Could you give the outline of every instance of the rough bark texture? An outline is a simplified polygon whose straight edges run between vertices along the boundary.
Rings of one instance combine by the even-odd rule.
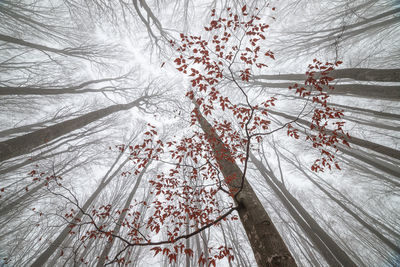
[[[240,219],[244,227],[254,253],[258,267],[283,266],[297,266],[294,259],[288,249],[282,238],[253,190],[247,181],[244,176],[243,187],[237,198],[239,207],[238,211]],[[239,167],[235,164],[230,153],[225,147],[215,132],[213,128],[203,116],[198,111],[198,119],[199,123],[214,151],[215,155],[220,155],[223,150],[224,157],[216,156],[221,171],[231,191],[234,192],[240,188],[242,183],[241,179],[243,174]],[[230,179],[235,176],[237,179]]]
[[[32,149],[44,144],[72,131],[79,129],[97,120],[119,111],[126,110],[139,105],[140,101],[145,99],[144,98],[140,98],[130,103],[114,105],[106,108],[91,112],[73,119],[68,120],[27,134],[10,139],[0,143],[0,162],[14,157],[29,153]]]

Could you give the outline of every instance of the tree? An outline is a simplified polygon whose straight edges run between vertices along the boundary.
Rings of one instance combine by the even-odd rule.
[[[263,266],[356,265],[380,265],[393,263],[397,247],[396,208],[393,196],[398,194],[397,104],[398,91],[392,83],[398,80],[398,67],[388,56],[397,46],[387,44],[395,38],[382,38],[398,31],[396,18],[398,10],[376,0],[336,1],[331,4],[309,1],[281,3],[275,8],[255,0],[240,6],[234,1],[144,1],[117,1],[114,6],[104,1],[65,0],[52,7],[44,0],[31,2],[22,0],[17,2],[5,1],[0,12],[2,43],[0,53],[6,56],[1,63],[0,98],[4,119],[0,123],[0,145],[4,158],[0,165],[0,211],[1,217],[0,258],[16,266],[94,265],[161,266],[196,265]],[[138,80],[153,80],[145,91],[163,86],[165,94],[149,98],[153,106],[137,104],[138,109],[127,111],[131,99],[130,90]],[[294,31],[273,35],[265,33],[270,26],[263,19],[278,26],[297,24]],[[134,146],[117,140],[138,127],[139,139]],[[124,48],[124,57],[113,57],[103,44],[117,43]],[[310,62],[310,51],[321,51],[323,60],[313,59],[305,74],[297,74],[305,61]],[[200,16],[209,21],[201,35],[193,34],[197,27]],[[121,158],[109,164],[109,149],[116,147]],[[310,14],[299,21],[287,11],[300,12],[302,8]],[[132,68],[133,60],[139,71],[125,79],[121,74]],[[150,46],[152,55],[136,49]],[[265,156],[263,165],[252,154]],[[343,59],[347,68],[337,69]],[[41,140],[48,132],[52,140]],[[135,88],[135,98],[142,89]],[[165,78],[154,80],[160,74]]]
[[[181,43],[176,50],[182,54],[174,60],[179,70],[186,74],[190,60],[194,62],[190,72],[192,88],[186,95],[195,105],[191,119],[192,125],[198,122],[203,133],[196,131],[189,137],[185,137],[178,141],[174,140],[166,143],[170,150],[172,159],[177,160],[176,167],[170,170],[169,174],[161,173],[151,182],[155,188],[155,195],[164,194],[163,201],[156,199],[152,204],[156,210],[147,224],[147,228],[156,233],[160,232],[160,225],[165,225],[167,220],[179,226],[188,224],[187,216],[196,222],[194,226],[196,230],[191,233],[182,234],[179,227],[175,226],[174,230],[168,232],[168,240],[151,243],[151,237],[139,236],[140,228],[129,227],[135,236],[135,242],[128,241],[111,230],[104,229],[93,221],[98,236],[118,238],[126,243],[126,247],[110,261],[126,262],[118,256],[129,247],[150,245],[157,246],[151,249],[157,254],[161,251],[169,257],[170,263],[175,260],[186,244],[177,241],[184,238],[188,238],[218,223],[236,210],[245,229],[259,266],[296,266],[295,262],[280,235],[246,179],[247,166],[254,137],[259,143],[263,135],[267,135],[270,122],[266,118],[267,112],[250,103],[249,97],[234,76],[234,72],[240,72],[241,83],[248,82],[251,71],[250,65],[255,65],[259,68],[265,67],[264,60],[259,58],[260,47],[256,43],[266,37],[262,34],[269,25],[262,23],[256,23],[259,19],[256,14],[249,16],[244,5],[240,17],[227,9],[226,16],[212,20],[209,27],[205,27],[206,31],[216,33],[222,27],[224,34],[214,35],[211,49],[201,37],[181,35]],[[314,108],[313,126],[324,138],[307,135],[316,147],[322,147],[322,159],[317,159],[313,166],[315,170],[322,170],[326,166],[331,167],[330,161],[334,161],[334,156],[324,148],[333,146],[340,141],[346,143],[340,123],[334,123],[338,128],[330,132],[335,139],[324,140],[328,133],[322,122],[321,113],[336,118],[341,119],[341,112],[327,107],[326,101],[327,95],[322,90],[321,85],[329,86],[329,81],[334,80],[327,73],[341,62],[324,64],[314,59],[315,66],[311,66],[305,83],[316,90],[313,101],[323,108]],[[193,179],[199,176],[216,181],[219,186],[215,189],[191,192],[199,199],[182,202],[176,197],[187,199],[189,192],[195,189],[186,184],[181,192],[179,188],[181,183],[176,177],[182,171],[183,159],[189,160],[192,169],[188,176]],[[215,88],[223,78],[230,78],[246,99],[247,107],[239,107]],[[230,110],[236,119],[236,124],[214,120],[212,125],[202,114],[211,115],[216,109],[217,104],[221,106],[221,111]],[[214,198],[220,191],[232,197],[234,206],[230,208],[223,214]],[[215,257],[200,255],[199,264],[208,261],[215,265]],[[198,208],[196,203],[210,198],[205,211]],[[309,96],[312,92],[299,87],[296,93],[303,97]],[[274,104],[275,97],[260,103],[265,109]],[[326,70],[319,78],[314,78],[313,68]],[[289,125],[288,134],[298,138],[297,130]],[[175,252],[155,245],[174,244]],[[230,30],[239,43],[228,42],[231,37]],[[238,159],[244,164],[243,171],[235,163]],[[264,56],[274,59],[273,52],[267,51]],[[229,249],[217,258],[229,257]],[[212,211],[220,213],[218,217],[210,218]],[[150,136],[156,135],[156,131],[150,130],[146,134]],[[205,72],[194,68],[196,65],[203,66]],[[148,148],[151,156],[147,161],[153,159],[152,149]],[[178,201],[178,206],[170,205],[171,201]],[[223,184],[218,175],[221,171],[223,178]],[[278,131],[284,129],[281,127],[271,131]],[[206,167],[198,169],[199,164]],[[185,254],[191,253],[185,249]],[[189,54],[185,59],[187,50]],[[175,46],[174,41],[170,43]]]
[[[119,174],[122,168],[129,160],[129,158],[125,159],[113,172],[113,170],[120,159],[124,153],[120,153],[106,174],[103,178],[98,187],[86,201],[84,205],[82,206],[80,211],[74,216],[68,216],[67,218],[71,217],[71,223],[64,228],[59,235],[49,246],[32,264],[32,266],[43,266],[70,233],[75,226],[75,222],[80,222],[82,217],[87,210],[95,199],[106,186],[111,182],[113,178]]]
[[[51,141],[65,134],[81,128],[99,119],[107,116],[115,112],[126,110],[134,107],[138,107],[141,103],[148,101],[151,96],[143,96],[127,104],[118,104],[102,109],[94,111],[76,118],[65,121],[27,134],[0,143],[0,147],[2,148],[0,156],[0,162],[23,154],[29,153],[32,149]]]

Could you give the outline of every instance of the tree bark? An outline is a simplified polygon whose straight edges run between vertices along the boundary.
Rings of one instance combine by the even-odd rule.
[[[266,181],[285,207],[305,232],[328,263],[332,267],[343,265],[344,267],[351,266],[356,267],[357,265],[353,261],[319,225],[288,190],[276,178],[273,173],[267,170],[263,164],[252,154],[250,154],[251,160],[265,179]]]
[[[238,210],[239,216],[245,230],[255,256],[258,267],[287,266],[297,266],[294,259],[266,211],[253,190],[247,180],[243,176],[243,186],[237,198],[239,202],[239,206]],[[212,147],[215,154],[220,154],[224,152],[224,157],[217,156],[216,159],[220,169],[231,192],[234,192],[241,188],[243,174],[239,167],[235,164],[230,152],[226,149],[213,128],[205,118],[197,110],[197,118],[200,125],[205,134],[208,141]],[[232,176],[237,178],[232,180]]]
[[[64,240],[68,237],[69,233],[71,230],[71,225],[75,225],[77,221],[79,221],[95,199],[96,199],[103,189],[112,181],[114,177],[118,175],[123,166],[129,161],[129,157],[110,175],[111,172],[123,154],[124,153],[120,153],[100,183],[97,188],[86,201],[84,205],[79,208],[83,209],[79,211],[75,217],[71,220],[69,224],[64,227],[64,228],[56,238],[49,246],[33,263],[30,267],[41,267],[45,265],[47,261],[60,246]]]
[[[68,133],[81,128],[97,120],[116,112],[126,110],[139,105],[140,101],[145,100],[143,96],[130,103],[126,104],[119,104],[91,112],[73,119],[68,120],[36,131],[31,133],[20,136],[1,142],[0,143],[0,162],[18,156],[29,153],[33,149]]]
[[[353,111],[369,116],[370,118],[372,114],[373,116],[377,117],[381,117],[386,119],[395,120],[400,120],[400,114],[388,113],[389,112],[378,111],[374,110],[348,106],[335,103],[330,103],[327,105],[344,109],[346,111]],[[375,118],[371,118],[372,121]]]
[[[311,182],[327,196],[339,206],[349,214],[358,222],[367,229],[374,235],[383,243],[386,245],[398,254],[400,255],[400,247],[399,247],[381,233],[374,227],[361,218],[361,217],[349,208],[341,201],[334,196],[317,182],[313,179],[301,168],[295,164],[295,163],[284,156],[288,162],[289,162],[305,175],[306,178]]]
[[[122,211],[116,224],[112,232],[114,235],[118,235],[121,227],[128,211],[133,198],[139,186],[143,176],[145,173],[148,167],[151,163],[151,159],[143,169],[137,178],[136,182],[126,201]],[[106,259],[114,243],[114,237],[112,240],[107,242],[102,252],[96,267],[103,267],[105,264]]]
[[[346,141],[353,144],[369,149],[387,156],[400,160],[400,151],[397,150],[386,146],[375,143],[365,140],[353,136],[350,138],[346,138]],[[286,118],[290,120],[295,120],[299,123],[304,125],[308,127],[312,124],[311,123],[305,120],[300,118],[296,118],[295,116],[276,111],[270,110],[268,110],[269,113],[277,115]]]
[[[348,68],[335,70],[329,72],[329,77],[336,78],[334,79],[346,78],[361,81],[369,81],[392,82],[400,82],[400,69],[380,69],[358,68]],[[278,74],[276,75],[254,75],[252,78],[256,80],[262,80],[260,79],[269,80],[284,80],[303,81],[307,79],[306,74]]]
[[[0,87],[0,95],[50,95],[69,94],[73,94],[91,92],[103,92],[103,89],[82,89],[85,87],[94,84],[102,83],[104,82],[117,80],[122,77],[118,77],[114,78],[106,78],[94,80],[86,81],[74,86],[65,86],[65,88],[45,88],[30,86],[24,87],[4,86]]]
[[[20,39],[11,36],[0,34],[0,41],[6,42],[7,43],[11,43],[33,49],[40,50],[38,51],[50,52],[66,56],[70,56],[75,57],[84,58],[84,51],[79,51],[79,49],[73,48],[58,49],[34,43]],[[90,50],[88,49],[87,51],[89,55]]]
[[[358,96],[368,98],[393,99],[400,99],[400,86],[375,85],[353,84],[336,84],[334,90],[328,90],[327,88],[323,88],[325,92],[329,92],[330,95],[343,95]],[[257,81],[253,81],[252,84],[264,87],[273,88],[283,88],[287,89],[291,86],[293,86],[293,83],[288,82],[270,83]],[[307,77],[304,78],[307,79]]]

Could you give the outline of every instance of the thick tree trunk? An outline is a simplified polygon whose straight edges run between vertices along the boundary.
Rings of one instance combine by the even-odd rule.
[[[323,89],[331,95],[343,95],[358,96],[368,98],[375,98],[395,100],[400,99],[400,86],[375,85],[353,84],[336,84],[334,90]],[[253,81],[252,84],[264,87],[271,88],[283,88],[287,89],[291,86],[293,86],[293,83],[286,82],[272,83],[263,82],[257,81]]]
[[[224,157],[216,157],[220,169],[231,191],[235,192],[244,184],[237,198],[239,207],[238,213],[254,253],[258,267],[283,266],[296,266],[295,261],[279,233],[250,185],[244,177],[243,183],[241,181],[243,174],[239,167],[235,164],[229,151],[226,150],[215,131],[205,118],[198,112],[198,121],[208,140],[213,149],[215,154],[219,154],[224,153]],[[237,178],[232,180],[232,176]]]
[[[400,82],[400,69],[379,69],[357,68],[348,68],[346,69],[340,69],[329,72],[329,76],[336,79],[345,78],[361,81],[369,81],[392,82]],[[307,78],[305,74],[279,74],[275,75],[256,75],[251,78],[258,80],[283,80],[303,81]]]
[[[273,173],[269,172],[261,162],[252,154],[250,154],[251,160],[265,179],[266,181],[285,207],[305,232],[321,254],[322,254],[330,266],[357,266],[352,260],[319,225],[288,190],[276,178]]]
[[[60,246],[68,236],[71,229],[70,225],[75,225],[77,221],[79,221],[83,216],[92,203],[106,186],[119,174],[122,168],[129,160],[128,158],[110,175],[111,172],[123,154],[121,152],[108,171],[97,188],[86,201],[84,205],[80,207],[81,209],[76,216],[72,219],[70,224],[66,225],[64,228],[56,238],[49,246],[33,263],[30,267],[40,267],[44,266],[48,260],[53,254]]]
[[[126,110],[139,105],[140,101],[145,99],[142,97],[130,103],[115,105],[88,113],[79,117],[62,122],[56,124],[36,131],[31,133],[13,138],[0,143],[0,162],[14,157],[29,153],[33,149],[66,134],[83,127],[97,120],[116,112]]]

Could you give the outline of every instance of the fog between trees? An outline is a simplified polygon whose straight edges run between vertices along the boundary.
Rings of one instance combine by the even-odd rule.
[[[11,266],[360,266],[395,266],[400,263],[400,180],[400,104],[400,5],[395,1],[376,0],[294,1],[166,1],[2,0],[0,6],[0,199],[0,266]],[[318,79],[328,76],[334,79],[321,87],[321,93],[328,93],[327,107],[344,114],[329,121],[324,129],[315,126],[315,110],[324,108],[312,99],[319,94],[311,84],[304,85],[309,64],[319,63],[332,62],[335,69],[326,74],[324,69],[315,70],[314,78]],[[200,48],[178,49],[185,42],[189,48],[193,36],[201,36],[211,61],[232,48],[238,56],[224,59],[205,70],[201,68],[202,62],[192,63]],[[254,22],[268,24],[257,41],[262,55],[258,61],[268,66],[259,68],[240,60],[240,53],[256,54],[247,33]],[[239,22],[254,16],[261,18],[238,28],[205,30],[216,18],[237,14]],[[207,80],[208,92],[191,81],[199,75],[190,68],[200,71]],[[312,171],[315,160],[331,156],[333,160],[323,165],[324,171]],[[313,145],[306,136],[334,145]],[[344,122],[342,131],[335,131],[333,122]],[[310,96],[301,96],[295,91],[302,86]],[[218,40],[225,37],[224,47],[215,49]],[[243,70],[249,67],[249,80],[243,79]],[[178,67],[191,63],[186,74]],[[221,77],[214,77],[220,69]]]

